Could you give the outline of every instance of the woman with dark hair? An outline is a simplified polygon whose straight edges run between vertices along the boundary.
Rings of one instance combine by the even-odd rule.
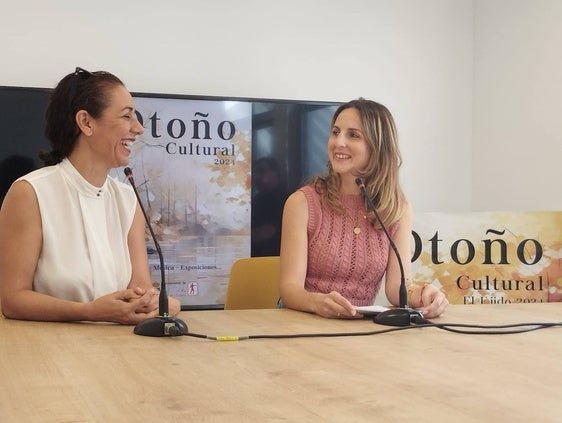
[[[152,286],[145,243],[145,224],[141,210],[131,187],[108,176],[109,169],[128,165],[131,144],[144,131],[136,116],[132,97],[120,80],[109,72],[89,72],[77,67],[75,72],[64,77],[52,92],[46,112],[45,132],[53,150],[41,153],[45,166],[20,178],[10,187],[0,211],[0,295],[3,314],[9,318],[31,320],[62,321],[106,321],[127,324],[135,324],[158,314],[158,294]],[[169,299],[170,314],[177,314],[180,309],[179,300]]]
[[[409,264],[412,223],[412,210],[400,187],[399,174],[401,159],[394,120],[388,109],[381,104],[360,98],[344,104],[338,108],[333,117],[328,145],[329,160],[327,173],[316,177],[307,185],[299,189],[288,198],[284,208],[282,229],[280,291],[283,304],[290,308],[316,313],[324,317],[354,317],[358,314],[355,307],[372,305],[385,275],[385,294],[392,304],[399,305],[399,288],[401,277],[398,261],[383,230],[361,194],[356,179],[361,178],[368,194],[373,199],[378,214],[396,245],[403,262],[410,307],[420,308],[425,317],[435,317],[443,312],[448,303],[443,293],[431,284],[415,284],[411,281]]]

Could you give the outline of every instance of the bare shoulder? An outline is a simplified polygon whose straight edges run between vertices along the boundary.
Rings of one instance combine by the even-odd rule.
[[[27,182],[22,180],[14,183],[11,187],[6,196],[0,210],[0,260],[4,266],[2,272],[7,271],[8,264],[17,262],[21,264],[23,257],[29,258],[27,266],[34,270],[36,263],[35,261],[41,247],[42,233],[42,225],[39,207],[35,191],[31,185]]]
[[[305,194],[300,190],[298,190],[294,192],[287,198],[286,204],[289,204],[294,207],[305,205],[306,207],[307,203],[306,197]]]
[[[296,191],[287,198],[285,204],[283,214],[284,228],[287,223],[289,229],[290,228],[296,226],[306,225],[308,220],[308,207],[306,197],[302,191]]]
[[[30,183],[24,180],[21,180],[14,183],[10,188],[4,199],[0,213],[2,220],[7,219],[15,219],[27,217],[35,215],[39,217],[39,208],[36,194],[34,189]]]
[[[289,215],[296,215],[302,217],[308,214],[308,205],[307,200],[305,195],[302,191],[298,190],[294,192],[287,198],[284,209],[284,214]]]
[[[8,191],[4,200],[4,202],[26,202],[37,203],[37,199],[34,188],[28,181],[24,180],[20,180],[13,183]]]
[[[406,201],[406,203],[405,203],[402,215],[402,218],[409,219],[407,220],[412,220],[413,216],[413,210],[412,206],[410,202]]]

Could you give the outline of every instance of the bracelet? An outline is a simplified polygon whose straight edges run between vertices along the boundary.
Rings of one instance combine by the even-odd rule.
[[[418,307],[424,307],[423,298],[423,293],[425,288],[428,284],[427,283],[419,284],[414,283],[410,283],[409,285],[408,283],[407,293],[409,302],[411,307],[415,308]],[[418,306],[414,306],[410,300],[411,298],[412,300],[414,291],[417,287],[421,287],[420,291],[419,302]]]
[[[423,284],[421,287],[420,294],[420,308],[424,307],[423,298],[423,294],[425,287],[426,289],[427,284]]]
[[[409,306],[415,308],[413,305],[412,301],[413,297],[413,293],[415,289],[418,285],[414,283],[409,283],[407,286],[407,294],[408,302]]]

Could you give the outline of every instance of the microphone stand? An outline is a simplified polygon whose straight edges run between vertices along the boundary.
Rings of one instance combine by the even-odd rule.
[[[405,280],[405,276],[402,259],[395,244],[377,212],[374,204],[367,192],[364,183],[360,177],[355,180],[366,200],[369,208],[374,214],[376,218],[387,238],[391,247],[395,254],[399,265],[400,273],[399,302],[399,307],[381,312],[374,317],[373,321],[378,324],[393,326],[409,326],[416,321],[420,322],[424,319],[421,313],[408,307],[407,302],[407,290]]]
[[[129,167],[124,169],[125,175],[132,186],[152,238],[160,260],[161,280],[159,299],[159,316],[149,318],[136,325],[133,332],[138,335],[157,337],[186,335],[188,331],[186,323],[180,319],[169,315],[168,297],[166,287],[164,261],[162,252],[142,203],[134,182],[132,171]]]

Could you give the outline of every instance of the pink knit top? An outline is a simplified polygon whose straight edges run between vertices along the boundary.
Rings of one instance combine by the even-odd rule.
[[[340,214],[322,204],[320,195],[309,185],[300,189],[305,194],[308,204],[309,221],[307,230],[308,236],[308,263],[305,287],[308,291],[327,293],[337,291],[355,306],[372,305],[380,287],[382,278],[386,270],[389,254],[389,243],[383,231],[375,230],[370,222],[365,217],[366,211],[364,199],[359,195],[343,195],[340,200],[348,213]],[[388,230],[392,237],[395,233],[398,225],[394,224]],[[360,233],[354,233],[355,226],[359,228]]]

